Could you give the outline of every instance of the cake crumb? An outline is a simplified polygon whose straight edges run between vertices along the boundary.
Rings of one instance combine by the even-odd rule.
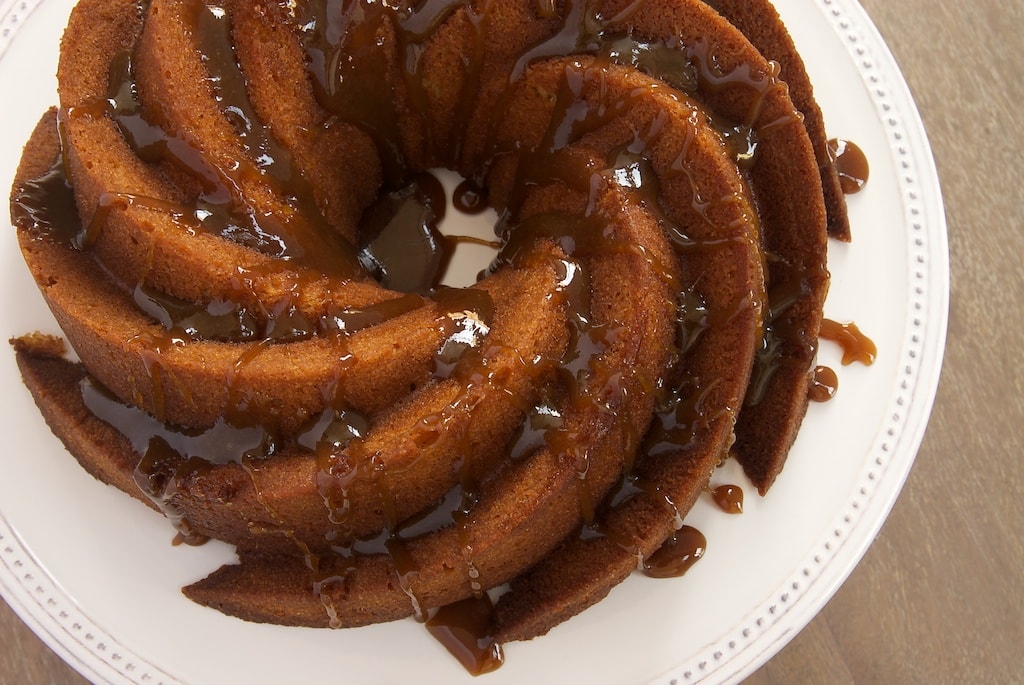
[[[13,337],[8,341],[14,348],[16,352],[27,354],[40,358],[61,358],[65,356],[66,350],[66,343],[61,337],[37,332],[17,337]]]

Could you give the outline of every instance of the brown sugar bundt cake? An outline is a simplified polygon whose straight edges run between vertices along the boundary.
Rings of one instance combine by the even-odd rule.
[[[238,546],[239,561],[184,589],[189,598],[250,620],[312,626],[354,626],[418,615],[503,588],[485,631],[497,641],[534,638],[598,600],[672,537],[718,463],[734,450],[757,489],[766,491],[780,470],[803,416],[827,283],[825,226],[843,226],[843,198],[831,188],[821,119],[798,57],[771,4],[672,0],[432,0],[415,3],[156,0],[80,0],[65,32],[58,73],[60,106],[45,115],[26,147],[12,194],[12,215],[25,261],[80,361],[67,361],[30,336],[15,345],[23,376],[50,425],[88,472],[163,511],[190,543],[215,538]],[[405,267],[374,250],[370,226],[384,199],[384,228],[444,213],[422,174],[443,166],[474,182],[498,214],[498,256],[471,288],[444,288],[435,257]],[[397,289],[387,270],[412,269],[417,287]]]

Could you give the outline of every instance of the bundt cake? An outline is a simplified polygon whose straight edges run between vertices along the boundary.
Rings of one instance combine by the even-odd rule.
[[[478,628],[494,643],[537,637],[598,600],[672,538],[719,462],[733,453],[762,494],[778,475],[806,408],[825,292],[827,234],[848,238],[844,206],[807,76],[781,21],[767,0],[422,0],[418,2],[80,0],[64,33],[58,70],[59,106],[45,114],[26,146],[10,205],[24,259],[78,359],[70,362],[38,335],[15,341],[21,373],[51,427],[87,471],[165,513],[186,543],[215,538],[236,545],[240,559],[183,590],[193,600],[249,620],[307,626],[356,626],[410,616],[441,621],[439,608],[498,599]],[[427,173],[436,167],[457,171],[497,210],[497,256],[467,289],[443,286],[444,244],[433,224],[446,210]]]

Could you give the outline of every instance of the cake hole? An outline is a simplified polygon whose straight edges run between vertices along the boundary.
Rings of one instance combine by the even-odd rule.
[[[490,207],[472,214],[454,209],[452,199],[463,180],[457,173],[443,169],[431,171],[441,182],[452,211],[448,211],[439,226],[441,234],[454,239],[454,247],[446,273],[441,284],[453,287],[466,287],[478,281],[481,273],[489,266],[497,254],[495,229],[498,219],[497,213]]]

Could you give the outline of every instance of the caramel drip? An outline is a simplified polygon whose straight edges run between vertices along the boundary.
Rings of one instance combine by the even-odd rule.
[[[756,404],[764,399],[772,379],[777,371],[784,366],[808,367],[813,359],[817,349],[817,345],[807,331],[793,323],[785,314],[809,292],[808,282],[803,274],[777,279],[768,293],[768,309],[764,318],[764,332],[761,344],[756,353],[751,379],[745,400],[746,405]]]
[[[484,345],[494,316],[494,304],[486,291],[471,289],[445,289],[437,292],[437,302],[446,313],[437,320],[444,341],[435,356],[434,377],[438,379],[452,378],[460,382],[461,392],[440,414],[422,417],[411,438],[422,452],[428,451],[453,422],[454,415],[472,413],[480,386],[502,383],[487,370],[487,357],[495,351]],[[344,524],[349,510],[348,489],[357,481],[374,483],[385,511],[394,510],[394,502],[386,484],[387,474],[375,455],[366,450],[363,441],[369,429],[369,422],[356,426],[344,420],[342,440],[333,439],[326,442],[321,438],[314,443],[320,466],[317,485],[334,523]],[[463,464],[461,484],[468,494],[472,492],[472,484],[467,475],[472,465]],[[395,516],[388,516],[388,530],[396,534],[406,525]],[[462,453],[469,453],[468,443]],[[337,417],[331,426],[337,427]],[[339,409],[341,416],[349,416]]]
[[[504,658],[502,648],[489,633],[493,605],[487,595],[481,595],[439,608],[426,622],[427,629],[463,666],[470,674],[475,676],[494,671],[502,665]]]
[[[346,524],[351,513],[350,499],[348,495],[349,489],[357,479],[374,485],[378,484],[381,471],[379,463],[360,449],[365,435],[359,428],[347,422],[339,424],[339,420],[343,416],[336,416],[327,427],[335,429],[316,442],[316,454],[318,466],[317,477],[317,487],[331,522],[340,525]]]
[[[331,308],[325,316],[320,321],[321,330],[329,332],[350,335],[400,316],[422,307],[425,303],[425,299],[414,293],[410,293],[403,296],[382,301],[378,303],[359,308],[349,308],[343,309]]]
[[[869,180],[870,172],[870,166],[864,151],[851,141],[833,138],[828,141],[828,150],[830,158],[835,166],[839,176],[841,188],[845,194],[855,194],[861,191]]]
[[[249,98],[246,79],[239,66],[231,34],[230,18],[224,7],[217,4],[205,4],[197,0],[190,0],[185,5],[185,20],[197,40],[203,61],[209,72],[218,105],[229,118],[244,150],[255,165],[278,183],[283,194],[302,198],[306,204],[312,199],[312,192],[294,166],[291,153],[274,138],[269,129],[262,125]],[[307,205],[306,209],[314,213],[319,211]]]
[[[198,305],[175,298],[141,284],[134,289],[133,298],[138,308],[162,324],[166,330],[180,330],[183,339],[203,339],[233,342],[252,341],[261,338],[261,323],[248,312],[229,303],[211,301],[205,305]]]
[[[298,548],[302,550],[305,563],[312,575],[311,588],[320,601],[328,618],[328,624],[331,628],[338,629],[344,627],[333,601],[335,593],[344,593],[348,576],[355,568],[353,560],[349,550],[335,550],[331,557],[332,567],[331,571],[325,570],[324,558],[309,551],[303,543],[296,541]]]
[[[314,321],[305,316],[285,299],[273,310],[260,312],[260,316],[230,301],[212,300],[204,304],[196,304],[173,297],[140,284],[133,290],[133,299],[139,309],[163,325],[166,330],[175,331],[183,342],[198,340],[233,342],[255,342],[259,341],[290,342],[308,339],[317,335],[332,337],[347,336],[406,314],[424,306],[426,302],[425,297],[412,293],[356,308],[338,308],[331,305],[325,315]]]
[[[610,377],[611,371],[602,367],[601,358],[622,331],[612,323],[593,324],[590,299],[590,271],[585,260],[590,255],[608,253],[610,241],[600,234],[608,219],[596,215],[577,217],[543,214],[532,217],[511,230],[508,241],[496,263],[513,263],[528,253],[527,247],[542,238],[556,241],[570,258],[563,261],[564,276],[560,281],[568,302],[570,342],[559,364],[558,375],[560,385],[565,388],[566,396],[556,409],[548,409],[547,419],[559,417],[571,411],[592,408],[615,424],[624,425],[624,419],[616,417],[615,408],[638,380],[630,376]],[[524,428],[513,451],[523,453],[527,446],[545,446],[554,453],[566,455],[568,462],[575,464],[581,519],[588,524],[595,522],[599,500],[592,490],[588,477],[591,455],[584,446],[589,442],[577,433],[578,429],[558,420],[538,420],[543,409],[537,408],[530,416],[528,429]]]
[[[656,502],[672,515],[675,530],[682,528],[684,524],[684,513],[669,495],[659,485],[633,472],[627,474],[625,479],[607,500],[606,505],[611,509],[621,507],[633,497],[641,494]],[[614,536],[615,532],[605,530],[604,534],[608,535],[622,548],[634,555],[640,555],[640,551],[634,540]]]
[[[174,504],[174,496],[181,484],[196,474],[208,471],[216,464],[243,463],[247,458],[272,454],[270,447],[273,442],[261,426],[235,427],[223,419],[208,430],[196,433],[179,431],[138,409],[121,403],[95,382],[87,378],[82,384],[82,398],[90,412],[112,426],[123,435],[141,457],[135,469],[135,479],[141,490],[170,520],[184,540],[190,544],[197,544],[205,540],[193,531],[191,525]]]
[[[744,493],[741,487],[735,485],[727,484],[714,487],[711,491],[712,498],[718,507],[723,511],[730,514],[740,514],[743,510]]]
[[[825,366],[817,366],[814,370],[808,396],[811,401],[822,403],[831,400],[836,394],[838,390],[838,377],[834,370]]]
[[[457,210],[465,214],[474,215],[484,212],[488,207],[485,192],[477,183],[469,179],[464,179],[457,187],[453,196],[453,204]]]
[[[828,319],[824,319],[821,326],[820,337],[838,344],[843,351],[842,362],[843,366],[858,362],[865,365],[872,365],[877,355],[877,348],[873,341],[861,332],[855,323],[841,323]]]
[[[395,500],[389,488],[387,471],[365,444],[366,430],[343,433],[343,440],[317,441],[315,448],[319,467],[317,485],[332,522],[344,526],[351,512],[349,490],[356,483],[371,484],[388,522],[380,536],[374,541],[331,540],[333,546],[351,556],[383,552],[392,558],[399,585],[409,598],[415,615],[423,617],[426,611],[416,592],[417,564],[405,547],[408,540],[453,524],[457,527],[464,554],[466,576],[474,592],[482,591],[469,540],[470,513],[476,500],[476,468],[467,457],[455,465],[460,480],[438,504],[404,521],[395,514]],[[472,415],[483,387],[500,388],[503,382],[488,370],[486,359],[496,351],[485,344],[494,313],[494,305],[486,291],[471,289],[441,289],[436,295],[437,302],[447,314],[439,319],[444,342],[437,353],[434,374],[436,378],[455,378],[462,388],[456,398],[436,414],[422,417],[409,436],[423,456],[436,448],[443,435],[460,443],[453,451],[466,456],[471,450],[466,434],[454,435],[452,425],[468,426],[468,421],[456,421],[456,417]]]
[[[576,54],[585,54],[593,52],[598,43],[603,27],[596,9],[589,0],[566,0],[562,13],[561,24],[551,35],[519,56],[510,74],[510,82],[520,78],[531,63],[547,58]],[[542,11],[540,16],[554,19],[557,15],[552,11]]]
[[[669,389],[662,397],[655,415],[655,420],[645,439],[643,450],[644,456],[657,456],[671,454],[693,446],[698,432],[714,419],[705,407],[706,397],[710,391],[700,380],[686,377],[678,378],[670,377],[665,386]]]
[[[706,549],[706,538],[701,532],[690,526],[683,526],[658,549],[645,560],[643,567],[644,574],[653,578],[667,578],[683,576],[704,554]]]
[[[412,606],[413,616],[417,621],[424,622],[427,617],[427,609],[423,604],[416,592],[415,585],[418,573],[419,567],[408,551],[404,540],[396,536],[390,536],[385,543],[387,552],[392,561],[399,584],[402,590],[408,597]]]
[[[419,62],[424,45],[448,16],[464,3],[460,0],[427,0],[413,7],[395,8],[386,3],[346,2],[339,8],[332,2],[310,2],[292,10],[295,25],[299,27],[317,99],[323,107],[343,121],[356,125],[372,137],[382,157],[386,177],[392,185],[400,183],[406,174],[407,162],[401,143],[397,106],[400,84],[411,101],[410,106],[416,111],[426,111],[428,99],[422,83]],[[396,65],[389,63],[388,52],[380,47],[385,36],[393,36]],[[397,68],[401,84],[395,82],[389,75]]]
[[[680,59],[681,45],[676,41],[646,41],[632,35],[622,35],[611,37],[601,42],[598,48],[600,54],[614,63],[629,66],[656,77],[682,92],[691,93],[697,89],[699,78],[696,65],[689,59]]]
[[[77,227],[81,225],[72,188],[68,180],[63,160],[59,156],[48,171],[38,178],[24,182],[14,189],[11,201],[12,224],[37,236],[49,236],[53,239],[74,244],[77,236]]]
[[[407,542],[451,525],[455,525],[462,551],[466,577],[471,590],[478,596],[485,590],[479,582],[480,574],[475,562],[471,540],[472,511],[477,502],[479,469],[466,457],[454,465],[459,477],[458,483],[435,505],[403,521],[392,513],[395,503],[387,485],[387,473],[373,455],[365,449],[360,434],[345,435],[346,440],[327,445],[321,440],[316,449],[320,466],[318,485],[333,522],[343,525],[350,512],[347,490],[358,480],[373,485],[387,519],[386,527],[377,538],[360,540],[332,540],[333,548],[352,558],[372,554],[387,554],[392,560],[399,585],[409,598],[414,614],[422,619],[427,609],[417,595],[416,584],[419,567],[407,550]],[[472,452],[466,434],[454,435],[452,425],[468,425],[454,420],[460,415],[471,415],[483,386],[500,389],[503,382],[487,370],[486,357],[495,351],[468,344],[456,362],[443,371],[463,382],[463,388],[459,395],[438,414],[423,417],[414,429],[412,439],[424,455],[435,448],[442,435],[458,442],[453,452],[464,455]],[[477,291],[455,291],[461,293]]]
[[[673,518],[676,532],[685,529],[683,512],[673,498],[656,483],[643,477],[637,468],[644,459],[671,457],[693,447],[699,431],[714,418],[705,408],[706,395],[712,390],[694,379],[684,377],[669,378],[666,387],[670,390],[662,393],[660,405],[656,409],[654,422],[644,437],[638,456],[639,461],[626,470],[622,479],[600,505],[603,511],[612,512],[623,507],[636,496],[645,496],[668,512]],[[636,540],[599,523],[583,529],[583,537],[604,536],[624,550],[642,561],[642,553]],[[702,546],[699,553],[688,563],[693,564],[704,551]],[[695,540],[693,532],[682,533],[690,540]],[[735,499],[737,493],[733,492],[728,497]]]

